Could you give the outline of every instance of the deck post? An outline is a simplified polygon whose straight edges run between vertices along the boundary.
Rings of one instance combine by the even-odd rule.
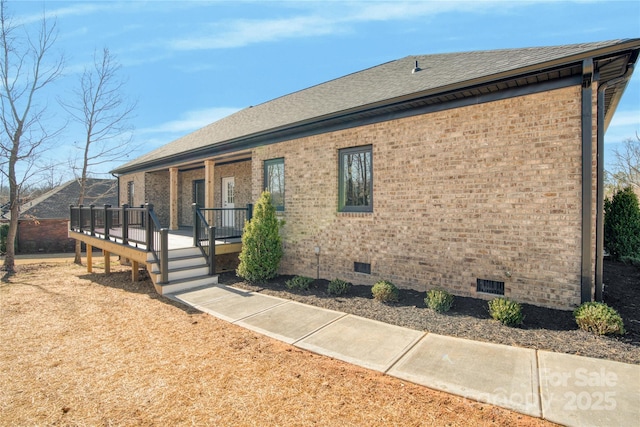
[[[145,209],[144,217],[145,215],[146,243],[147,251],[150,251],[153,247],[153,231],[152,226],[151,213],[153,210],[153,204],[147,203],[144,205]]]
[[[79,205],[78,206],[78,229],[81,234],[83,231],[82,215],[83,205],[81,204]]]
[[[105,203],[104,208],[104,225],[105,229],[104,232],[105,240],[109,240],[109,231],[112,225],[112,212],[108,209],[112,206]]]
[[[160,229],[161,242],[161,246],[160,250],[161,256],[160,264],[161,272],[161,283],[168,283],[168,230],[169,229],[165,228]]]
[[[209,226],[209,275],[214,276],[216,271],[215,242],[215,226]]]
[[[91,204],[89,207],[90,213],[90,234],[91,236],[95,236],[95,213],[94,211],[95,205]]]
[[[198,247],[199,231],[199,223],[198,219],[197,210],[198,208],[196,203],[192,203],[193,221],[193,245],[194,247]]]
[[[92,273],[92,254],[93,248],[91,245],[87,244],[86,243],[87,261],[87,271],[88,273]]]
[[[70,222],[69,229],[75,231],[74,224],[74,215],[73,211],[74,206],[72,203],[70,206],[69,214],[70,212],[69,219],[70,217]]]
[[[139,265],[138,261],[136,261],[132,260],[132,282],[137,282],[139,279]]]
[[[246,221],[250,221],[252,219],[253,213],[253,204],[247,204],[247,208]]]
[[[105,250],[103,250],[104,259],[105,271],[106,274],[110,274],[110,257],[111,255],[109,251]]]
[[[128,221],[127,208],[130,207],[126,204],[123,204],[121,209],[121,213],[122,217],[121,216],[122,234],[122,244],[127,246],[128,242]]]

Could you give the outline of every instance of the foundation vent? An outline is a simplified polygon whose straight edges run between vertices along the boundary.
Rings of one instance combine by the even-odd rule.
[[[371,264],[369,263],[354,262],[354,272],[366,274],[371,274]]]
[[[504,295],[504,282],[495,281],[491,280],[483,279],[477,279],[477,292],[490,293],[488,294]]]

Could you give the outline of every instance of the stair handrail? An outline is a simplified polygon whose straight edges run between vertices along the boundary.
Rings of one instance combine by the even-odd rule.
[[[168,228],[163,228],[153,209],[153,204],[145,204],[146,215],[148,219],[146,223],[147,227],[146,234],[147,241],[146,243],[148,252],[151,253],[154,260],[158,265],[160,272],[160,283],[168,283]]]
[[[215,275],[216,266],[215,249],[215,237],[216,231],[214,226],[209,225],[200,207],[195,203],[192,204],[194,214],[193,223],[193,244],[200,249],[207,262],[209,269],[209,275],[211,276]],[[207,244],[203,246],[203,242],[207,242]]]

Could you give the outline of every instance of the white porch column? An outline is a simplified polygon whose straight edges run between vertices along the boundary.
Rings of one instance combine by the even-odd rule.
[[[179,205],[178,201],[179,185],[178,181],[179,179],[179,172],[178,168],[169,168],[170,178],[170,187],[169,191],[170,195],[170,222],[169,226],[170,230],[176,230],[179,228],[178,223],[179,213]]]

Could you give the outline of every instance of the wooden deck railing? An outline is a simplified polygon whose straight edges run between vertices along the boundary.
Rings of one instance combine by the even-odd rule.
[[[210,275],[214,275],[216,270],[216,265],[215,250],[216,240],[224,240],[225,242],[231,239],[241,238],[245,222],[252,219],[253,205],[249,204],[244,208],[200,208],[194,202],[193,206],[193,244],[200,249],[207,260]]]
[[[160,269],[161,283],[168,283],[168,228],[162,228],[151,203],[137,207],[131,207],[125,204],[120,207],[105,206],[101,208],[93,206],[70,206],[70,229],[75,232],[86,234],[94,237],[136,247],[149,252]],[[231,240],[241,238],[245,221],[252,219],[253,205],[249,204],[244,208],[199,208],[194,203],[193,234],[193,244],[200,249],[207,260],[210,275],[215,275],[215,242],[221,240],[227,243]]]
[[[70,206],[70,230],[106,240],[111,240],[124,245],[133,245],[139,248],[143,245],[146,252],[151,254],[158,266],[161,278],[159,283],[166,283],[168,279],[168,228],[162,228],[151,203],[138,207],[131,207],[125,204],[120,207],[113,207],[106,205],[102,208],[97,208],[93,205],[87,206]]]

